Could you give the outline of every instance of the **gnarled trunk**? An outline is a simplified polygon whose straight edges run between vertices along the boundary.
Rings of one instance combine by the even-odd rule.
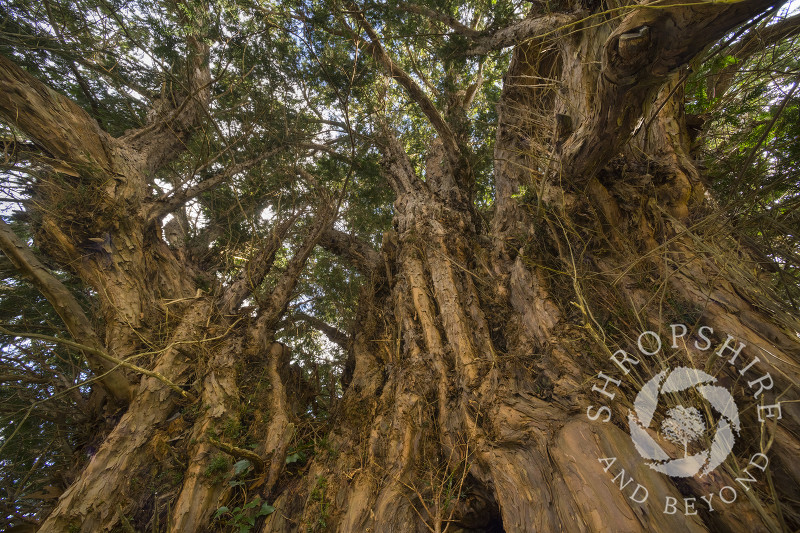
[[[554,40],[535,37],[518,45],[505,80],[495,150],[495,205],[488,224],[478,211],[463,119],[476,88],[455,97],[444,117],[409,75],[393,63],[364,17],[356,14],[372,42],[366,48],[385,72],[405,88],[437,130],[421,178],[391,128],[382,127],[383,172],[395,195],[393,230],[385,233],[381,254],[332,228],[334,211],[323,205],[283,272],[273,268],[277,251],[295,219],[276,223],[269,238],[225,288],[200,291],[179,250],[162,242],[157,226],[167,204],[148,201],[145,175],[175,155],[194,119],[184,114],[194,104],[178,105],[170,121],[113,140],[86,116],[44,100],[54,96],[0,57],[0,83],[30,88],[31,95],[0,99],[5,118],[27,98],[39,107],[31,116],[64,122],[92,150],[67,149],[42,121],[21,121],[20,127],[70,165],[58,175],[65,183],[43,180],[35,191],[43,207],[65,202],[64,191],[87,189],[98,198],[96,233],[87,233],[89,215],[73,208],[65,210],[74,219],[58,220],[51,210],[39,209],[36,242],[97,292],[106,326],[104,347],[90,337],[75,340],[129,366],[104,383],[124,413],[38,530],[45,532],[130,530],[132,521],[158,531],[218,530],[227,503],[244,495],[272,504],[247,525],[265,531],[621,531],[794,530],[800,527],[800,471],[793,460],[800,449],[800,416],[795,401],[800,357],[796,322],[759,290],[746,254],[712,211],[691,151],[682,108],[682,67],[707,45],[769,5],[748,0],[736,3],[639,9],[620,20],[583,20]],[[290,348],[274,340],[307,259],[319,243],[366,274],[356,329],[350,340],[338,338],[350,351],[342,392],[324,436],[325,446],[303,468],[287,471],[288,452],[310,388],[289,361]],[[671,476],[649,465],[690,455],[688,441],[657,453],[630,435],[634,415],[667,386],[661,374],[684,366],[714,375],[717,388],[731,391],[739,409],[733,446],[705,476]],[[16,254],[20,267],[56,306],[62,296],[25,253]],[[255,314],[239,308],[269,274],[277,279]],[[671,408],[696,399],[677,384],[666,401]],[[208,72],[203,69],[189,85],[204,103]],[[0,243],[9,255],[20,245],[7,237]],[[69,323],[70,334],[80,336],[82,322]],[[208,49],[192,36],[198,58]],[[667,432],[641,430],[655,441]],[[707,425],[724,425],[707,410]],[[228,525],[241,525],[242,507]],[[251,470],[251,484],[236,476]]]
[[[424,181],[415,176],[410,162],[392,136],[385,141],[384,168],[396,194],[394,230],[384,237],[385,274],[372,284],[353,350],[354,374],[337,413],[330,454],[316,457],[305,478],[288,483],[263,531],[404,531],[555,531],[792,530],[798,526],[798,509],[792,504],[800,479],[792,458],[798,448],[798,411],[790,399],[796,397],[797,323],[759,292],[758,281],[746,267],[748,255],[725,230],[722,216],[712,213],[691,152],[682,105],[682,69],[669,74],[663,65],[702,46],[703,38],[654,59],[650,44],[666,37],[659,14],[654,20],[625,19],[629,33],[600,24],[551,43],[535,40],[517,50],[506,78],[496,144],[496,212],[489,232],[476,223],[468,192],[442,162],[442,142],[434,142]],[[636,393],[659,372],[684,366],[710,372],[735,398],[744,424],[725,463],[704,476],[672,477],[652,469],[628,432]],[[628,49],[610,60],[612,70],[643,58],[656,62],[657,78],[603,78],[605,45],[624,41]],[[637,337],[647,330],[663,336],[664,350],[637,349]],[[672,348],[673,323],[687,326],[679,349]],[[739,341],[747,344],[738,360],[731,357]]]

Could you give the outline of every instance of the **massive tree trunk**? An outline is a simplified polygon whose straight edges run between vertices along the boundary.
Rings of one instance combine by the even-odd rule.
[[[788,399],[796,397],[797,322],[763,295],[747,254],[725,230],[724,217],[713,213],[690,147],[683,109],[683,66],[711,41],[760,8],[745,2],[725,11],[712,6],[647,10],[626,17],[619,25],[585,21],[562,39],[532,40],[517,49],[505,80],[496,145],[496,204],[491,228],[483,228],[473,212],[458,154],[447,154],[449,130],[431,120],[440,136],[428,156],[424,182],[414,171],[399,143],[388,133],[383,149],[385,172],[396,193],[394,230],[384,237],[385,264],[364,300],[364,316],[353,347],[354,373],[340,406],[329,455],[315,458],[305,478],[288,484],[264,530],[409,531],[555,531],[792,530],[798,527],[797,491],[798,411]],[[735,396],[745,423],[731,456],[710,475],[675,479],[650,468],[627,433],[637,391],[660,371],[684,366],[712,372]],[[651,344],[636,348],[639,335],[649,330],[663,337],[663,349],[655,354]],[[415,95],[413,81],[386,60],[388,73]],[[740,341],[746,344],[737,361],[732,353]],[[780,422],[774,404],[783,401]]]
[[[146,176],[171,158],[199,111],[178,103],[168,121],[112,140],[84,113],[0,57],[1,111],[61,163],[38,188],[38,247],[76,272],[99,296],[106,326],[104,343],[63,317],[72,336],[98,358],[95,372],[114,370],[102,383],[122,415],[40,528],[40,532],[132,530],[132,522],[160,531],[202,531],[220,528],[211,515],[240,494],[230,464],[247,459],[257,478],[246,490],[276,509],[255,525],[263,531],[617,531],[796,530],[800,525],[800,470],[793,459],[800,451],[800,414],[796,406],[798,324],[761,292],[748,255],[724,229],[724,218],[713,213],[690,147],[683,114],[681,86],[684,65],[724,33],[770,6],[750,0],[738,3],[637,10],[620,20],[584,20],[557,39],[532,38],[517,47],[505,80],[496,141],[495,203],[490,224],[477,211],[465,135],[459,128],[471,92],[441,115],[410,78],[392,62],[365,21],[374,59],[418,102],[437,132],[422,180],[389,125],[380,140],[385,178],[395,194],[395,220],[378,253],[332,228],[333,211],[324,205],[257,315],[238,308],[272,269],[276,251],[295,219],[275,224],[271,237],[227,287],[206,293],[196,287],[197,276],[159,236],[164,205],[146,200]],[[289,363],[290,348],[273,341],[307,258],[318,243],[366,274],[357,326],[348,345],[350,360],[325,446],[302,470],[286,473],[287,452],[308,386]],[[734,394],[743,421],[731,455],[709,475],[675,478],[651,469],[628,433],[636,393],[663,370],[690,367],[711,373]],[[58,289],[22,251],[14,261],[59,309],[65,305]],[[185,100],[203,99],[209,73],[196,64]],[[68,191],[97,199],[92,216],[69,207]],[[241,434],[260,435],[255,450],[236,445]],[[9,238],[0,243],[9,257],[23,246]],[[646,330],[661,335],[662,350],[651,346]],[[135,357],[123,371],[107,363]],[[740,341],[747,344],[736,360],[732,354]],[[758,409],[780,401],[783,410]],[[51,124],[68,129],[69,142]]]

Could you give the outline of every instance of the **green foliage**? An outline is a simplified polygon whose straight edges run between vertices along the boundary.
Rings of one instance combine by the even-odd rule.
[[[221,453],[213,457],[204,471],[204,475],[207,477],[212,478],[217,482],[224,480],[227,476],[231,468],[231,464],[229,458]]]
[[[321,476],[316,479],[315,487],[309,495],[309,499],[317,504],[317,518],[315,522],[307,527],[307,532],[312,533],[312,532],[325,531],[328,525],[327,521],[329,518],[329,508],[330,504],[329,500],[326,496],[328,482],[325,477]]]
[[[215,513],[213,519],[227,530],[239,533],[247,533],[252,531],[258,518],[268,516],[274,512],[275,508],[266,502],[262,502],[260,497],[256,496],[251,500],[241,506],[237,506],[230,510],[227,506],[220,507]]]
[[[305,459],[305,455],[301,452],[296,452],[286,456],[285,462],[286,464],[290,464],[302,461],[306,460]]]
[[[89,375],[84,358],[77,350],[38,340],[17,339],[0,335],[0,500],[7,502],[16,499],[19,513],[34,513],[41,505],[40,494],[60,492],[56,477],[76,460],[72,450],[85,450],[95,441],[91,426],[87,426],[82,404],[91,389],[83,382]],[[20,276],[5,256],[0,256],[0,323],[9,330],[46,334],[60,338],[69,338],[63,331],[63,323],[52,307],[39,292]],[[55,271],[58,277],[88,311],[94,305],[90,293],[82,289],[79,282],[68,273]],[[21,238],[29,239],[24,224],[11,223]]]
[[[698,142],[707,169],[706,176],[720,205],[731,217],[731,222],[744,243],[772,271],[770,283],[782,300],[795,309],[800,301],[800,257],[796,254],[800,243],[800,218],[796,213],[800,200],[800,145],[796,142],[800,135],[800,93],[797,86],[797,73],[800,68],[800,43],[796,37],[779,42],[775,47],[759,48],[751,55],[737,59],[722,50],[709,61],[704,62],[687,83],[687,111],[705,119],[705,129]],[[767,25],[780,22],[780,14],[775,20],[767,20],[742,37],[742,41],[752,38]],[[718,85],[719,75],[734,67],[728,90]],[[737,42],[730,46],[736,50]]]
[[[229,440],[235,440],[239,438],[241,434],[241,422],[236,418],[231,417],[226,420],[223,426],[222,431],[222,436]]]
[[[391,227],[397,198],[387,180],[380,155],[382,125],[394,128],[419,178],[426,179],[426,158],[436,135],[429,119],[401,86],[384,76],[368,50],[360,20],[340,2],[331,0],[223,0],[216,2],[152,2],[148,0],[6,0],[0,3],[0,53],[73,101],[114,138],[143,126],[185,89],[194,37],[209,46],[211,101],[180,155],[145,180],[148,199],[166,199],[228,171],[230,175],[147,229],[148,246],[172,219],[185,231],[184,242],[169,246],[185,262],[194,290],[215,297],[243,273],[281,221],[297,217],[280,243],[271,273],[255,281],[240,313],[241,327],[269,302],[283,275],[325,207],[338,209],[334,227],[378,248]],[[729,212],[735,229],[774,266],[770,281],[788,303],[800,302],[800,209],[800,91],[790,92],[800,67],[797,39],[738,60],[728,48],[715,51],[686,82],[687,112],[707,119],[705,129],[696,140],[714,196]],[[49,487],[58,493],[95,451],[123,412],[93,408],[98,389],[81,352],[46,342],[0,336],[0,499],[20,517],[39,517],[52,502],[35,497]],[[446,23],[393,2],[366,1],[357,3],[397,64],[421,87],[456,136],[474,176],[474,204],[479,215],[489,220],[493,210],[497,106],[511,55],[507,50],[480,58],[464,55],[471,41]],[[292,347],[292,373],[298,384],[298,429],[285,460],[287,476],[304,471],[312,457],[336,460],[337,452],[321,431],[344,391],[341,379],[348,353],[300,315],[309,315],[348,335],[359,325],[358,302],[367,277],[342,258],[317,245],[306,262],[287,311],[276,324],[275,338]],[[99,308],[98,295],[75,276],[81,260],[66,264],[53,259],[41,240],[42,183],[59,191],[58,201],[47,206],[66,234],[93,237],[127,217],[124,206],[101,221],[97,186],[53,170],[50,156],[10,154],[0,162],[2,196],[0,212],[84,307],[100,338],[104,338],[107,317]],[[219,421],[213,435],[242,448],[258,448],[269,413],[265,409],[271,389],[261,354],[242,353],[236,364],[241,404],[236,416]],[[0,323],[11,330],[69,338],[56,312],[5,258],[0,258]],[[215,455],[203,471],[209,481],[228,484],[234,503],[216,510],[217,526],[247,532],[275,509],[247,493],[254,470],[250,461]],[[487,34],[527,15],[529,11],[557,9],[556,2],[430,0],[413,3]],[[146,312],[164,320],[135,330],[148,354],[136,361],[149,368],[174,324],[171,303],[159,302]],[[181,472],[167,467],[130,477],[130,490],[135,493],[179,484]],[[327,478],[319,477],[309,498],[319,509],[310,530],[323,531],[329,526],[331,501]],[[739,71],[725,95],[715,93],[708,80],[734,66]],[[0,142],[33,142],[11,125],[0,124]],[[181,417],[191,425],[210,408],[199,403],[182,407]],[[198,443],[181,433],[166,447],[177,456]],[[453,97],[480,81],[473,104],[463,110]],[[671,303],[675,314],[688,323],[702,311]],[[369,415],[365,405],[353,402],[344,406],[356,421]],[[568,279],[547,263],[553,294]],[[206,348],[198,349],[195,380],[203,380]],[[522,186],[515,198],[531,205],[536,191]],[[460,485],[447,480],[448,505],[459,497]],[[21,523],[12,513],[0,518],[0,530]],[[535,394],[552,395],[552,384],[541,380]],[[556,257],[540,248],[522,255]],[[546,237],[521,235],[519,245]],[[162,248],[149,260],[160,262]],[[567,312],[577,312],[565,297]],[[572,281],[562,292],[572,294]]]
[[[252,463],[248,460],[244,459],[236,462],[233,466],[235,476],[241,475],[249,469]]]

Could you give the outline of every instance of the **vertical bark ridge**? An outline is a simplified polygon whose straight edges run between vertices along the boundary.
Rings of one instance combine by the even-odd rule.
[[[39,532],[50,532],[76,531],[92,533],[111,529],[120,520],[119,509],[127,509],[131,496],[128,489],[131,476],[146,465],[151,453],[148,445],[156,427],[163,422],[178,406],[174,392],[156,378],[143,378],[137,393],[129,408],[99,448],[79,477],[61,496],[56,506],[41,526]],[[207,321],[211,307],[208,299],[200,299],[187,309],[179,327],[175,331],[171,345],[160,356],[154,369],[176,384],[185,384],[190,376],[194,361],[187,357],[180,344],[190,344],[204,337],[202,330]]]
[[[191,435],[191,442],[196,442],[189,454],[190,460],[180,492],[173,506],[170,524],[175,531],[199,531],[204,529],[210,521],[211,515],[217,508],[227,489],[227,479],[221,479],[208,473],[210,462],[221,453],[209,439],[209,435],[214,434],[225,440],[223,427],[236,427],[238,423],[239,388],[237,382],[236,364],[243,351],[243,339],[238,336],[231,336],[211,356],[208,360],[200,363],[205,375],[196,377],[202,382],[201,405],[206,407],[194,425]]]

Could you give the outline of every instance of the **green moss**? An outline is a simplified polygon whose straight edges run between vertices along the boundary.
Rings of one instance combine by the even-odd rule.
[[[222,435],[227,439],[232,440],[236,440],[241,436],[241,432],[242,428],[239,420],[235,418],[228,418],[224,424],[222,428]]]
[[[317,478],[315,486],[309,496],[310,501],[315,502],[319,504],[317,512],[317,520],[312,524],[307,527],[307,532],[310,533],[327,530],[329,515],[329,503],[326,499],[326,494],[328,483],[325,477],[321,476]]]
[[[211,477],[215,479],[215,481],[222,481],[230,470],[232,466],[229,459],[225,455],[217,454],[210,462],[203,473],[207,477]]]

